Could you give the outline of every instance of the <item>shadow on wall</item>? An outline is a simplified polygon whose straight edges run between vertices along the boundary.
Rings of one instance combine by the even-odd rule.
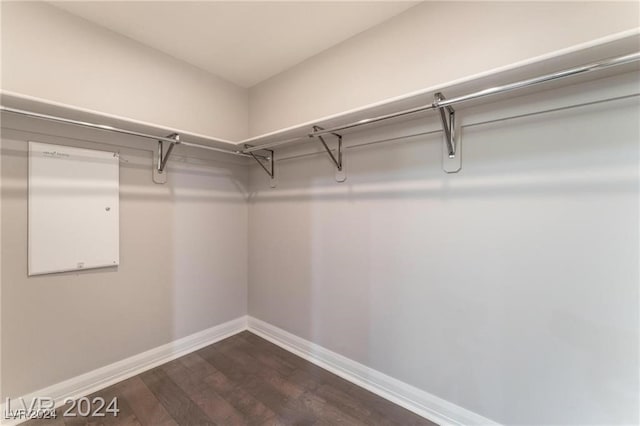
[[[250,311],[251,315],[458,405],[504,424],[572,424],[626,422],[637,417],[637,337],[638,301],[638,141],[640,137],[636,99],[465,128],[463,135],[463,170],[451,176],[441,171],[441,136],[414,137],[406,141],[346,150],[347,183],[334,182],[332,165],[324,153],[278,162],[278,188],[270,189],[262,169],[251,170],[250,223]],[[358,135],[358,141],[380,139],[375,132]],[[596,346],[612,348],[605,361]]]
[[[602,112],[625,114],[624,110],[639,103],[635,98],[620,101],[551,113],[462,128],[462,170],[455,174],[447,174],[441,169],[440,158],[441,134],[381,139],[373,132],[368,132],[346,139],[345,166],[348,178],[345,183],[339,184],[333,178],[334,168],[323,152],[306,156],[282,160],[277,163],[280,174],[278,188],[266,190],[257,184],[248,197],[255,202],[270,201],[367,199],[487,197],[510,197],[521,194],[563,196],[567,193],[604,193],[637,191],[638,154],[628,155],[627,149],[633,146],[640,137],[639,121],[630,120],[619,134],[613,135],[607,130],[590,126]],[[580,127],[590,129],[597,137],[588,138],[580,137],[577,129],[565,124],[573,120],[586,120]],[[377,141],[374,145],[349,147],[350,142]],[[620,137],[627,138],[612,144],[606,140]],[[546,130],[544,137],[535,136]],[[405,134],[418,133],[405,130]]]
[[[141,148],[138,139],[58,128],[50,134],[51,127],[37,122],[29,122],[2,129],[2,301],[3,397],[23,395],[219,324],[246,314],[246,186],[247,172],[245,166],[221,164],[215,161],[186,159],[182,162],[169,163],[170,180],[165,186],[152,183],[152,152]],[[27,246],[28,140],[120,152],[120,267],[27,277]],[[5,126],[18,123],[7,120]],[[150,149],[154,144],[141,144]]]

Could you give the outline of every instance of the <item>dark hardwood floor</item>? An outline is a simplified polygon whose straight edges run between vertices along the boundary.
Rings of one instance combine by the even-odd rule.
[[[435,425],[421,417],[310,363],[249,332],[243,332],[95,393],[89,398],[102,397],[108,402],[117,396],[119,411],[117,418],[110,414],[104,417],[62,417],[67,406],[57,409],[58,417],[54,420],[30,420],[26,425],[140,425],[395,425]]]

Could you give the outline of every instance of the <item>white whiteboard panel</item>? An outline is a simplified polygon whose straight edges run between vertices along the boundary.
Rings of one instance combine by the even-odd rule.
[[[29,141],[29,194],[28,217],[28,274],[33,275],[119,265],[119,157],[117,153],[48,144]]]

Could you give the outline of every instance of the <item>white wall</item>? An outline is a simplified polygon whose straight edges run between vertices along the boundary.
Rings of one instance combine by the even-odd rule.
[[[640,26],[640,4],[636,2],[429,2],[414,7],[384,23],[360,34],[250,89],[250,118],[249,133],[253,136],[337,113],[510,64],[608,35]]]
[[[210,161],[219,157],[202,150],[190,151],[179,148],[177,154],[186,153],[204,160],[170,161],[168,185],[154,185],[151,180],[152,144],[123,136],[78,129],[3,115],[2,130],[1,279],[2,369],[1,396],[20,396],[246,314],[247,294],[247,216],[246,193],[247,171],[244,161],[233,164]],[[1,2],[1,89],[128,118],[228,139],[242,139],[247,133],[247,91],[198,69],[41,2]],[[27,140],[121,151],[121,170],[120,267],[28,278],[26,274],[27,214]],[[98,145],[82,141],[98,141]]]
[[[278,187],[270,190],[264,172],[255,166],[251,172],[249,314],[502,424],[638,424],[639,332],[638,151],[640,107],[638,97],[463,128],[463,171],[448,176],[441,169],[441,134],[413,137],[346,150],[345,157],[348,181],[340,185],[333,180],[333,168],[326,155],[306,155],[277,163]],[[460,111],[462,125],[637,92],[638,74],[623,76]],[[437,129],[434,119],[421,118],[410,122],[346,136],[346,146]],[[295,153],[279,152],[279,159]]]
[[[1,260],[2,397],[18,397],[247,314],[247,233],[248,207],[246,201],[247,169],[245,165],[214,161],[215,155],[176,149],[176,155],[168,165],[168,183],[160,186],[152,182],[152,155],[149,144],[121,136],[48,124],[4,115],[1,148]],[[119,267],[31,277],[27,276],[27,140],[120,151],[120,263]],[[202,160],[183,158],[185,153],[198,155]]]
[[[251,167],[252,200],[246,205],[247,170],[238,163],[170,164],[169,185],[151,184],[151,153],[123,138],[12,119],[2,125],[2,288],[2,397],[21,395],[247,313],[247,296],[250,314],[496,421],[511,424],[638,422],[638,101],[626,100],[464,129],[463,172],[445,176],[440,167],[440,141],[438,135],[347,150],[347,184],[334,183],[332,166],[323,155],[278,162],[279,188],[269,189],[262,169]],[[251,90],[251,132],[255,134],[369,103],[637,26],[638,3],[452,3],[426,3],[382,26],[354,38]],[[242,138],[247,132],[246,92],[198,70],[42,3],[2,3],[2,88],[86,108],[226,138]],[[121,263],[120,268],[33,278],[26,277],[26,144],[27,139],[92,147],[80,139],[122,144]],[[420,120],[348,136],[347,145],[437,128],[434,121]],[[547,106],[565,99],[556,93],[471,111],[463,117],[507,114],[523,105]],[[637,77],[568,89],[566,100],[584,93],[607,94],[636,85]]]
[[[42,2],[4,2],[0,3],[2,15],[1,40],[1,88],[6,90],[172,128],[233,140],[239,140],[247,136],[248,117],[247,90],[239,87],[192,66]]]
[[[249,92],[199,69],[42,2],[1,2],[2,89],[170,127],[236,141],[254,135],[325,116],[542,54],[638,26],[640,9],[636,2],[425,2],[386,22],[338,45],[252,88]]]

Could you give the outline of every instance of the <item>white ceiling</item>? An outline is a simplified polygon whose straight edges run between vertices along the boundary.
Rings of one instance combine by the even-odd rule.
[[[262,2],[228,1],[224,2],[190,1],[55,1],[53,5],[210,72],[243,87],[250,87],[293,66],[314,55],[394,16],[419,2],[413,1],[323,1]]]

